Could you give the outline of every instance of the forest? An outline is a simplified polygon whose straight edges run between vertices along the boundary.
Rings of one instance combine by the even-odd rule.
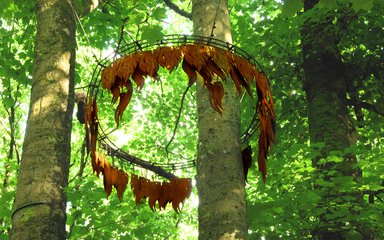
[[[263,240],[286,239],[347,240],[384,240],[384,0],[48,0],[0,0],[0,131],[0,239],[78,239],[225,240],[240,239]]]

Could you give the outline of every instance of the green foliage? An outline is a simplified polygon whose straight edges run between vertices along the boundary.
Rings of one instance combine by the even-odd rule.
[[[233,39],[236,44],[255,56],[264,71],[269,76],[276,105],[277,119],[277,139],[268,162],[268,175],[266,184],[262,183],[260,175],[254,165],[248,177],[247,192],[250,239],[313,239],[313,232],[324,226],[319,221],[324,216],[331,224],[334,218],[342,218],[347,224],[343,227],[346,239],[362,239],[363,228],[378,239],[384,239],[383,191],[384,167],[384,122],[380,112],[384,112],[383,53],[383,2],[379,0],[367,0],[333,1],[321,0],[313,10],[297,15],[302,9],[302,1],[288,0],[283,3],[276,1],[242,1],[230,1]],[[312,166],[312,160],[321,156],[322,144],[310,144],[308,120],[306,116],[306,97],[303,87],[303,62],[301,48],[301,29],[305,21],[310,20],[316,23],[324,21],[324,15],[333,21],[331,28],[339,38],[335,45],[351,75],[353,89],[361,101],[376,107],[376,112],[363,108],[364,126],[358,129],[358,143],[341,152],[335,152],[318,162],[325,166],[340,163],[344,154],[354,154],[358,160],[355,168],[360,168],[363,174],[358,183],[350,177],[341,176],[336,169],[329,168],[326,178]],[[92,172],[89,159],[84,153],[84,128],[74,119],[72,137],[72,155],[68,189],[68,214],[67,227],[69,239],[196,239],[197,219],[196,192],[187,200],[180,216],[168,211],[152,213],[145,204],[136,206],[130,189],[126,191],[122,202],[113,194],[106,200],[101,177],[97,178]],[[0,94],[1,98],[0,111],[1,130],[0,153],[0,239],[6,239],[11,222],[12,204],[16,188],[17,173],[29,100],[30,81],[33,64],[34,26],[33,1],[19,1],[1,0],[0,5],[0,35],[2,40],[0,50]],[[160,163],[171,163],[195,159],[197,142],[195,89],[191,88],[187,94],[175,138],[169,147],[165,149],[171,139],[182,96],[189,80],[177,69],[171,74],[161,70],[159,83],[148,78],[141,92],[134,91],[130,106],[123,115],[122,125],[110,136],[121,148],[140,158]],[[85,91],[96,63],[90,51],[99,58],[111,53],[119,42],[122,25],[125,35],[120,44],[139,39],[154,41],[169,33],[178,33],[184,29],[191,30],[189,21],[177,22],[167,17],[173,15],[156,1],[122,1],[103,1],[100,7],[80,20],[91,43],[86,40],[84,32],[78,27],[78,41],[76,73],[76,91]],[[105,94],[100,106],[100,120],[107,132],[115,128],[114,112],[110,96]],[[242,130],[246,127],[252,117],[255,100],[245,97],[242,102]],[[117,159],[109,158],[110,162],[130,172],[155,177]],[[356,198],[356,193],[364,196],[362,203],[347,205],[343,202]],[[193,169],[175,171],[177,175],[193,177],[195,173]],[[257,144],[255,136],[251,141],[255,157],[257,153]],[[349,114],[355,117],[355,125],[360,124],[352,107]],[[10,117],[11,109],[14,109],[14,129]],[[180,6],[188,8],[189,1],[180,1]],[[12,135],[16,140],[10,157]],[[357,229],[351,228],[352,223],[362,228]],[[375,203],[367,204],[372,196]],[[328,199],[328,204],[324,205],[322,199]]]
[[[0,144],[0,205],[0,239],[7,239],[11,224],[12,206],[15,196],[18,167],[20,159],[21,149],[24,129],[28,110],[30,76],[32,68],[33,51],[32,44],[34,37],[33,27],[34,23],[33,17],[29,16],[31,5],[22,1],[1,1],[0,6],[0,35],[2,40],[0,48],[0,54],[2,57],[0,60],[0,118],[1,125],[0,130],[1,137]]]
[[[320,0],[318,4],[319,7],[323,7],[330,8],[334,9],[337,5],[338,4],[336,3],[341,1],[330,0]]]
[[[372,102],[374,98],[375,104],[380,109],[383,94],[376,91],[381,83],[382,66],[377,65],[376,57],[383,58],[382,53],[383,40],[379,37],[382,33],[378,26],[383,23],[381,4],[374,0],[376,7],[367,12],[359,10],[359,14],[346,5],[332,4],[336,1],[321,1],[314,10],[295,16],[293,14],[300,10],[298,4],[294,7],[294,1],[285,1],[282,7],[283,13],[279,15],[279,6],[273,1],[264,1],[264,4],[256,3],[243,3],[235,8],[242,14],[232,16],[235,42],[254,55],[262,66],[271,81],[273,94],[276,101],[277,123],[277,141],[272,150],[272,154],[268,162],[269,173],[266,185],[262,185],[258,174],[253,178],[252,172],[248,179],[249,216],[251,239],[259,239],[263,236],[267,239],[313,239],[313,232],[325,226],[319,223],[322,215],[329,212],[326,216],[329,221],[341,217],[347,222],[356,222],[366,230],[368,235],[372,234],[378,239],[383,238],[382,220],[372,216],[383,216],[383,203],[375,197],[375,204],[368,204],[368,195],[364,194],[364,203],[352,206],[339,203],[354,200],[355,194],[368,193],[371,187],[381,200],[383,195],[381,183],[383,178],[383,148],[379,146],[382,139],[377,135],[383,132],[383,117],[371,112],[364,111],[365,127],[359,130],[359,143],[341,153],[336,153],[320,160],[320,164],[333,164],[343,162],[342,155],[348,153],[356,154],[359,166],[363,172],[363,176],[360,182],[356,182],[350,177],[339,176],[337,169],[329,169],[327,175],[331,178],[327,181],[312,166],[312,159],[320,156],[321,144],[309,146],[308,124],[306,118],[305,95],[302,89],[303,74],[302,69],[300,29],[305,21],[310,20],[315,23],[321,21],[326,14],[335,24],[331,26],[341,39],[338,45],[346,65],[353,66],[353,74],[358,74],[359,69],[370,69],[367,77],[360,78],[355,86],[361,86],[358,91],[360,97],[363,101]],[[361,238],[361,231],[345,226],[347,239]],[[328,200],[330,205],[318,206],[330,193],[334,198]],[[351,107],[351,115],[355,114]],[[339,11],[334,11],[337,5]],[[257,8],[257,13],[252,12]]]
[[[145,40],[146,40],[150,43],[153,43],[157,41],[162,39],[164,35],[162,32],[162,27],[160,26],[153,25],[151,26],[144,26],[141,30],[143,31],[142,35],[142,39]]]
[[[373,6],[374,0],[351,0],[352,4],[352,6],[356,11],[361,10],[371,10],[371,9]]]
[[[318,5],[320,6],[318,7],[323,7],[333,9],[337,9],[339,4],[342,4],[347,2],[351,3],[352,7],[355,11],[359,11],[362,10],[367,11],[371,10],[374,5],[374,2],[378,2],[378,0],[351,0],[347,1],[343,0],[320,0]]]
[[[285,0],[284,3],[282,10],[282,12],[285,16],[289,17],[293,16],[303,8],[303,4],[302,1],[298,0]]]

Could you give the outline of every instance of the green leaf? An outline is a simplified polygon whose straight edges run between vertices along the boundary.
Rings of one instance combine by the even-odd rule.
[[[320,196],[314,191],[309,191],[304,194],[303,195],[303,199],[305,200],[313,203],[318,201],[319,199],[320,201]]]
[[[16,99],[17,98],[21,98],[22,97],[22,93],[20,91],[16,91],[14,95]]]
[[[281,214],[284,213],[284,209],[281,207],[277,207],[273,209],[275,213],[276,212],[277,214]]]
[[[4,0],[0,1],[0,13],[2,16],[2,14],[10,5],[12,1],[13,0]]]
[[[13,98],[7,97],[6,96],[3,101],[5,108],[9,108],[13,106],[14,106],[15,102]]]
[[[375,212],[369,216],[369,218],[378,222],[384,222],[384,214],[383,214],[380,212]]]
[[[362,240],[363,238],[363,236],[358,232],[354,230],[350,231],[349,231],[343,234],[345,238],[345,239],[350,240]]]
[[[342,157],[334,156],[330,156],[326,158],[326,162],[331,162],[338,163],[343,162],[343,158]]]
[[[282,10],[283,15],[284,15],[288,17],[292,17],[293,16],[299,11],[303,8],[303,5],[301,0],[285,0]]]
[[[318,4],[319,7],[324,7],[334,9],[337,5],[336,6],[337,1],[333,0],[320,0]]]
[[[165,8],[162,8],[158,7],[152,12],[152,16],[151,16],[152,18],[160,20],[166,16],[166,12]]]
[[[316,179],[315,182],[315,184],[325,187],[330,187],[335,186],[335,183],[327,181],[326,181],[323,179]]]
[[[147,40],[150,43],[154,43],[157,41],[162,39],[164,35],[162,32],[163,28],[162,27],[157,25],[152,25],[154,26],[146,26],[142,28],[142,38],[143,40]]]
[[[373,0],[349,0],[352,2],[352,6],[355,11],[364,10],[368,11],[369,9],[370,11],[373,6]]]

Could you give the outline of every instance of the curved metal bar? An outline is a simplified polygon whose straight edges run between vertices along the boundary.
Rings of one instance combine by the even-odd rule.
[[[254,65],[257,66],[260,71],[263,72],[261,65],[257,62],[255,58],[242,49],[234,45],[224,41],[209,37],[194,35],[167,35],[162,39],[151,43],[145,40],[139,41],[135,41],[119,47],[114,52],[98,62],[92,74],[92,78],[88,90],[88,96],[93,96],[98,98],[100,87],[100,76],[102,69],[109,65],[114,61],[121,57],[142,51],[154,50],[157,48],[164,46],[179,46],[197,44],[211,46],[231,52],[244,58]],[[257,130],[259,123],[258,114],[256,109],[252,120],[248,127],[241,135],[241,143],[246,143]],[[162,167],[170,169],[178,169],[194,167],[195,165],[195,160],[183,164],[182,166],[177,164],[163,164]],[[99,137],[99,139],[107,139],[114,146],[113,142],[108,138],[107,134],[103,131],[101,125],[99,130],[103,133]],[[159,163],[152,163],[149,161],[141,160],[147,164],[153,165]],[[141,165],[134,162],[130,162],[134,164]],[[120,148],[119,151],[123,152]]]

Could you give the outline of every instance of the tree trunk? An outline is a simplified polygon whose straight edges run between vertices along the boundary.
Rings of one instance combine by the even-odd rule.
[[[354,155],[341,152],[357,142],[357,135],[355,127],[349,115],[346,101],[348,74],[342,63],[337,47],[337,42],[331,19],[324,17],[322,21],[307,20],[302,29],[302,41],[304,64],[304,88],[306,92],[309,127],[311,144],[324,143],[324,147],[320,148],[320,156],[313,160],[313,164],[318,170],[318,177],[335,185],[328,186],[319,184],[315,185],[323,194],[319,206],[324,210],[320,218],[321,223],[313,233],[318,239],[346,239],[348,232],[354,231],[353,220],[347,218],[358,214],[354,208],[362,203],[362,196],[352,189],[345,189],[342,184],[349,180],[357,182],[362,172],[354,166],[356,159]],[[320,160],[336,154],[343,159],[339,162],[320,162]],[[305,11],[311,10],[318,0],[304,1]],[[366,240],[369,233],[364,230],[359,232]],[[341,214],[344,210],[350,214]],[[342,180],[338,183],[335,179]],[[360,234],[355,232],[352,234]]]
[[[72,122],[72,116],[74,101],[74,91],[75,37],[75,19],[69,1],[51,0],[36,0],[37,34],[36,38],[34,68],[32,83],[30,106],[19,174],[13,217],[13,225],[11,239],[66,239],[65,229],[66,215],[66,195],[64,191],[67,186],[70,155],[70,142]]]
[[[225,95],[223,101],[224,112],[222,116],[212,109],[209,100],[208,94],[200,78],[197,83],[198,128],[199,132],[197,171],[197,184],[199,199],[198,213],[199,217],[199,239],[204,240],[227,239],[247,239],[247,227],[246,206],[244,184],[244,177],[241,157],[240,134],[240,114],[239,97],[232,81],[228,80],[224,82]],[[215,19],[214,37],[231,43],[230,26],[226,0],[219,1],[207,0],[194,0],[192,7],[192,16],[194,27],[194,35],[210,36]]]

